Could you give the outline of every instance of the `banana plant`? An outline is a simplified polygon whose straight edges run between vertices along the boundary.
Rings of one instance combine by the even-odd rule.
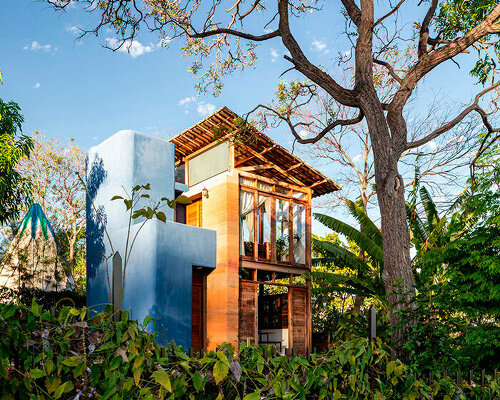
[[[410,229],[411,241],[416,250],[416,254],[412,260],[417,288],[430,284],[434,284],[438,283],[444,279],[445,266],[437,264],[433,261],[439,257],[432,256],[441,253],[445,245],[445,241],[449,224],[446,216],[440,217],[435,203],[426,187],[423,186],[418,189],[423,210],[423,217],[417,212],[416,196],[413,201],[406,204],[407,217]]]
[[[387,309],[387,299],[382,279],[383,267],[383,256],[382,235],[380,230],[368,216],[365,209],[361,203],[347,200],[347,204],[351,215],[359,222],[361,229],[359,230],[342,221],[330,216],[316,213],[313,217],[333,231],[346,237],[348,241],[355,243],[359,249],[363,249],[364,254],[363,258],[341,244],[331,242],[313,238],[313,250],[322,256],[313,260],[313,265],[334,265],[339,268],[346,268],[354,273],[348,275],[317,270],[311,273],[319,287],[315,288],[316,293],[337,292],[347,293],[364,297],[374,297]]]

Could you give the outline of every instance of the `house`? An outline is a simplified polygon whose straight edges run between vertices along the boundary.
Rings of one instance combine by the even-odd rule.
[[[294,348],[297,353],[304,353],[311,344],[311,306],[310,283],[305,275],[311,268],[311,198],[341,189],[337,184],[251,126],[246,124],[235,114],[225,107],[168,141],[144,135],[134,131],[121,131],[90,150],[87,182],[90,200],[87,204],[87,306],[98,309],[110,301],[110,256],[117,250],[123,253],[129,228],[123,203],[110,199],[135,185],[151,183],[151,198],[174,197],[182,193],[193,201],[189,205],[177,204],[175,210],[166,210],[166,223],[155,220],[148,221],[143,227],[141,218],[132,221],[130,231],[133,235],[140,230],[128,263],[124,287],[123,308],[132,310],[132,317],[140,321],[149,315],[156,319],[156,326],[148,328],[159,333],[158,340],[165,343],[171,340],[193,350],[212,349],[225,341],[235,345],[247,340],[255,344],[274,344],[282,351],[286,348]]]
[[[273,344],[282,350],[287,347],[302,353],[311,345],[311,304],[310,281],[303,276],[311,267],[311,199],[340,189],[338,185],[253,127],[242,123],[241,118],[225,107],[170,140],[175,147],[176,181],[189,187],[185,193],[193,202],[188,205],[176,205],[175,222],[211,229],[217,231],[217,268],[208,275],[193,275],[192,310],[194,349],[205,348],[212,349],[222,342],[238,343],[247,340],[255,344]]]

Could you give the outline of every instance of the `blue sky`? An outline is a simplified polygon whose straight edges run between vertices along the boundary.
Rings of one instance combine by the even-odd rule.
[[[272,99],[280,74],[290,66],[282,57],[285,52],[278,38],[259,46],[257,66],[235,74],[227,79],[222,94],[215,98],[209,94],[197,97],[194,87],[196,80],[188,71],[191,61],[182,56],[179,50],[180,43],[173,40],[169,49],[158,47],[158,38],[144,32],[133,46],[131,53],[111,51],[102,47],[106,40],[113,40],[113,33],[105,34],[99,38],[91,36],[75,42],[77,27],[93,27],[96,16],[74,8],[57,13],[43,2],[28,0],[2,0],[0,15],[0,69],[3,73],[4,85],[0,87],[0,96],[4,101],[13,100],[19,103],[25,117],[24,134],[38,129],[43,134],[61,139],[74,138],[77,144],[86,149],[102,141],[120,129],[134,129],[149,134],[170,137],[192,125],[211,112],[225,105],[238,113],[247,112],[258,104],[268,102]],[[338,54],[349,50],[348,44],[340,34],[344,24],[336,3],[326,2],[324,10],[294,23],[292,27],[302,47],[311,59],[329,69],[335,68]],[[438,68],[424,81],[419,91],[421,101],[416,107],[417,112],[425,110],[435,93],[450,102],[450,106],[467,101],[477,89],[468,75],[469,65],[467,61],[460,71],[452,62]],[[289,149],[292,142],[291,136],[283,127],[266,133]],[[402,15],[416,18],[424,11],[411,5],[402,9]],[[319,167],[334,179],[336,167]]]

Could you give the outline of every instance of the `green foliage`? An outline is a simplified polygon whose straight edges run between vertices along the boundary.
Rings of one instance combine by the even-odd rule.
[[[30,182],[21,175],[16,169],[16,167],[22,158],[28,156],[33,147],[33,143],[30,137],[23,135],[16,137],[17,131],[21,131],[21,127],[24,119],[20,111],[19,105],[12,101],[5,104],[0,98],[0,224],[8,222],[18,217],[23,205],[29,206],[31,199],[31,187]]]
[[[426,284],[420,286],[416,301],[418,305],[416,310],[408,312],[407,318],[417,322],[405,347],[412,355],[412,360],[420,370],[429,370],[444,368],[449,370],[473,367],[500,368],[500,217],[498,211],[500,207],[500,193],[498,189],[498,177],[500,173],[498,146],[492,148],[485,156],[485,163],[472,188],[456,203],[457,209],[446,224],[441,224],[446,218],[432,217],[433,224],[429,223],[429,212],[426,222],[422,222],[424,232],[427,236],[426,241],[419,247],[414,264],[417,276],[429,275],[435,279],[426,279]]]
[[[170,346],[163,348],[155,342],[155,336],[145,332],[149,318],[141,325],[128,319],[128,312],[123,312],[119,322],[113,322],[110,313],[97,314],[88,319],[89,310],[63,307],[55,317],[33,301],[31,306],[0,304],[0,318],[3,328],[0,332],[0,395],[2,399],[123,399],[156,399],[160,398],[205,399],[338,399],[342,398],[375,399],[437,399],[466,398],[476,395],[491,399],[500,394],[498,381],[489,383],[484,389],[464,384],[457,387],[450,378],[439,377],[429,384],[422,380],[415,379],[409,367],[399,362],[390,360],[390,351],[379,341],[372,343],[360,338],[337,343],[326,355],[312,355],[311,360],[297,356],[289,358],[268,350],[266,355],[262,349],[242,343],[236,353],[231,345],[225,345],[198,358],[188,357],[180,347]]]
[[[387,308],[387,300],[385,294],[385,290],[382,279],[383,265],[383,253],[381,232],[366,214],[366,210],[358,203],[348,201],[348,206],[351,213],[361,225],[361,231],[341,221],[329,216],[321,214],[314,214],[315,218],[323,224],[338,234],[344,235],[350,243],[355,243],[355,249],[349,249],[340,242],[336,242],[313,239],[313,250],[322,256],[314,259],[314,265],[333,265],[337,268],[344,268],[348,269],[341,272],[333,271],[317,271],[312,272],[313,279],[317,284],[317,288],[314,288],[313,292],[326,292],[330,291],[347,293],[364,297],[369,296],[374,298]],[[363,249],[364,256],[360,257],[359,249]]]

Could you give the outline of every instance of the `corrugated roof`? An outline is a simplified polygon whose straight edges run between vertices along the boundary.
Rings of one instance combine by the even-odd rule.
[[[214,137],[214,129],[224,127],[228,132],[225,137],[233,137],[239,132],[243,138],[248,137],[248,140],[238,140],[235,149],[235,168],[250,167],[256,165],[271,164],[260,170],[254,172],[255,174],[300,186],[310,187],[313,191],[313,198],[322,195],[341,189],[338,184],[281,146],[251,125],[240,126],[236,121],[240,118],[227,107],[223,107],[211,115],[169,140],[175,145],[176,150],[175,155],[176,161],[181,161],[182,159],[216,141]]]

